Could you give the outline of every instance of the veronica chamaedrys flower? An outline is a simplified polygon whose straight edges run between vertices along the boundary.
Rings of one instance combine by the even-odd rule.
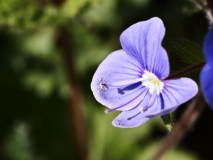
[[[195,96],[198,90],[197,84],[192,80],[188,78],[181,78],[166,80],[165,79],[169,74],[169,65],[167,53],[161,45],[161,43],[165,33],[165,29],[162,20],[156,17],[155,17],[145,21],[139,22],[131,26],[122,33],[120,37],[120,41],[123,49],[113,52],[100,64],[93,77],[91,84],[91,88],[97,101],[109,108],[106,112],[106,114],[115,110],[123,111],[113,120],[112,124],[117,127],[128,128],[136,127],[142,124],[151,118],[167,114],[173,111],[181,104]]]
[[[200,74],[201,86],[202,91],[207,102],[213,110],[213,28],[212,25],[206,36],[204,42],[203,50],[204,56],[206,60],[206,63]]]

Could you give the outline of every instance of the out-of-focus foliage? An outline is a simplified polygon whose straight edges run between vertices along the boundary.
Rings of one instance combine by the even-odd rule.
[[[175,70],[180,67],[174,55],[170,41],[176,37],[183,37],[201,42],[206,30],[206,22],[201,14],[194,17],[187,17],[181,13],[186,1],[150,0],[40,0],[0,0],[0,95],[1,99],[0,112],[0,143],[5,149],[3,154],[0,149],[0,159],[5,159],[5,155],[10,160],[22,160],[18,157],[26,156],[26,160],[42,159],[49,160],[65,160],[76,159],[76,156],[74,144],[75,138],[70,124],[73,119],[70,115],[70,110],[67,102],[70,96],[74,95],[75,91],[68,84],[68,79],[64,67],[64,60],[62,57],[63,50],[59,47],[57,40],[58,32],[61,28],[66,28],[68,37],[67,41],[69,45],[73,59],[72,61],[75,68],[75,75],[80,87],[82,99],[81,102],[84,113],[86,125],[88,142],[88,154],[89,160],[133,160],[146,159],[156,151],[161,140],[167,133],[160,118],[153,119],[138,128],[130,129],[120,129],[112,126],[111,122],[118,113],[111,113],[107,115],[103,112],[105,108],[96,102],[90,89],[90,83],[94,72],[100,62],[109,54],[115,50],[121,49],[119,38],[122,31],[134,23],[148,19],[154,16],[158,16],[163,20],[166,27],[166,33],[163,45],[169,53],[171,70]],[[196,151],[186,147],[181,144],[166,154],[164,159],[173,160],[177,159],[196,160],[197,156]],[[28,125],[27,129],[21,125],[13,125],[20,121]],[[206,151],[205,155],[211,152]]]
[[[195,156],[197,155],[193,155],[177,148],[173,148],[175,149],[172,149],[165,154],[162,158],[164,160],[181,160],[179,159],[186,160],[197,160],[199,159]],[[147,159],[149,159],[151,155],[153,155],[154,152],[158,149],[159,141],[158,142],[152,143],[146,146],[146,148],[141,152],[139,154],[138,158],[136,158],[136,160]]]
[[[52,26],[59,25],[69,22],[68,18],[72,18],[78,14],[84,6],[88,5],[92,5],[97,4],[98,0],[47,0],[19,0],[21,1],[13,0],[0,0],[0,22],[1,26],[6,27],[10,27],[11,29],[15,28],[16,29],[37,29],[44,26]]]
[[[13,132],[8,136],[6,141],[5,142],[5,150],[8,157],[9,158],[11,158],[11,160],[45,160],[42,158],[37,156],[35,157],[32,152],[32,148],[26,125],[22,123],[15,125]]]
[[[22,59],[24,59],[20,62],[26,64],[22,68],[21,72],[25,72],[25,76],[23,78],[23,82],[26,87],[34,89],[40,96],[48,96],[56,89],[62,97],[66,97],[69,91],[69,88],[66,82],[64,74],[63,65],[59,52],[56,47],[54,40],[55,37],[54,28],[48,27],[49,28],[44,28],[35,32],[24,34],[23,38],[20,37],[21,41],[20,46],[23,52],[22,55]],[[20,57],[16,57],[13,59],[14,69],[19,65],[20,61]],[[37,65],[33,66],[30,64],[32,60],[36,61]]]
[[[126,160],[130,159],[133,160],[138,160],[142,159],[146,160],[150,158],[155,153],[158,148],[161,141],[155,138],[153,140],[151,137],[152,130],[154,126],[158,128],[164,129],[163,124],[160,119],[161,118],[156,118],[149,121],[142,126],[143,127],[128,129],[122,129],[113,127],[111,123],[110,123],[115,117],[119,113],[111,113],[104,116],[102,111],[95,109],[92,110],[88,111],[89,116],[91,113],[93,116],[88,118],[91,123],[91,129],[89,133],[90,136],[89,141],[90,150],[89,151],[89,160],[94,160],[98,159],[105,160]],[[180,149],[173,149],[164,156],[163,159],[168,160],[177,160],[181,159],[188,160],[197,160],[196,156],[195,156]],[[90,103],[93,107],[97,104]]]

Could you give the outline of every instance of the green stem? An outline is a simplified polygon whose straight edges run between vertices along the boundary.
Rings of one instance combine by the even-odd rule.
[[[166,129],[167,129],[168,132],[171,132],[173,127],[173,125],[171,119],[171,115],[169,114],[165,114],[167,115],[162,115],[161,118],[164,124]]]
[[[191,66],[182,70],[170,75],[168,75],[170,76],[165,79],[168,79],[177,78],[182,76],[186,74],[201,68],[205,65],[205,61],[204,63],[196,64],[198,65]]]

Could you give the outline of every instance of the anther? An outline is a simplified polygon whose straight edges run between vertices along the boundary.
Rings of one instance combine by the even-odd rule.
[[[109,112],[109,110],[105,110],[105,113],[108,114]]]
[[[141,112],[143,112],[147,111],[147,108],[143,107],[141,107]]]
[[[109,88],[107,84],[104,82],[102,78],[100,78],[99,81],[99,88],[102,90],[107,90]]]
[[[103,83],[100,83],[99,86],[101,89],[105,90],[109,89],[108,88],[107,84]]]

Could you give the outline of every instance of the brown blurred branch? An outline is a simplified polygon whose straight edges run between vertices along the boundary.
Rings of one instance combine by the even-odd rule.
[[[170,76],[165,79],[168,79],[177,78],[182,76],[186,74],[194,71],[198,69],[201,69],[205,64],[205,62],[195,65],[189,67],[177,72],[170,75],[168,75]]]
[[[213,0],[207,0],[207,5],[210,10],[212,17],[213,15]]]
[[[203,109],[205,105],[205,101],[202,94],[200,92],[195,99],[189,104],[189,106],[183,115],[180,120],[174,127],[172,132],[166,136],[166,137],[162,143],[163,144],[160,144],[159,148],[152,158],[149,160],[158,160],[173,146],[181,140],[181,139],[187,132],[190,128],[191,126],[195,124],[195,122]]]
[[[206,16],[210,23],[211,24],[213,20],[213,1],[211,0],[206,0],[206,4],[207,8],[206,12]]]
[[[75,142],[77,152],[77,159],[80,160],[85,160],[87,156],[87,142],[86,131],[85,127],[83,114],[81,109],[82,96],[80,91],[81,89],[78,83],[76,75],[75,63],[72,42],[70,42],[71,36],[72,36],[68,31],[66,28],[61,28],[56,31],[57,36],[57,43],[59,48],[60,48],[65,69],[69,84],[70,87],[73,92],[74,93],[70,96],[69,103],[70,116],[71,122],[73,126],[72,132],[74,132],[74,138],[73,138]]]

